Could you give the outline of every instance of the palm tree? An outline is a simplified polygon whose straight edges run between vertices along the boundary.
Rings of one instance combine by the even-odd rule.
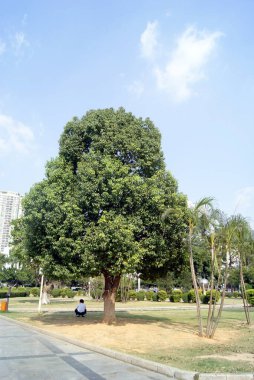
[[[240,215],[234,216],[235,229],[236,249],[239,262],[241,290],[242,294],[244,308],[247,324],[249,325],[251,324],[248,304],[246,292],[246,288],[243,273],[243,266],[246,260],[246,252],[251,246],[253,242],[252,232],[249,224],[245,218]]]
[[[188,244],[190,265],[193,285],[195,294],[196,301],[196,305],[198,324],[198,332],[199,336],[203,337],[203,325],[202,321],[200,300],[199,291],[196,274],[194,265],[193,250],[192,248],[193,244],[193,239],[194,235],[201,223],[204,224],[204,221],[207,222],[207,210],[212,209],[212,204],[213,198],[208,197],[204,197],[197,202],[193,207],[189,207],[188,220]]]
[[[228,272],[229,256],[232,249],[232,243],[234,235],[235,229],[235,224],[232,218],[226,218],[221,214],[218,240],[219,240],[220,253],[221,257],[220,256],[219,274],[220,282],[223,286],[223,290],[221,295],[221,299],[219,309],[216,318],[213,318],[213,320],[207,333],[207,337],[213,338],[218,325],[219,321],[221,317],[224,304],[227,282]],[[222,268],[224,259],[225,261],[224,275],[222,277]],[[214,304],[215,306],[215,301]]]

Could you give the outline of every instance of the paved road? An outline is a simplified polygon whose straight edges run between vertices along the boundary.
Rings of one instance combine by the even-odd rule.
[[[82,379],[92,380],[169,380],[169,377],[122,362],[69,343],[59,339],[44,335],[30,328],[23,327],[10,320],[0,317],[0,379],[11,380],[84,380]]]

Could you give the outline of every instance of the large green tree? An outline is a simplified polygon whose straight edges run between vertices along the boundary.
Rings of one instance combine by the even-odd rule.
[[[104,321],[110,323],[115,320],[115,296],[122,275],[126,273],[140,273],[143,278],[155,278],[166,274],[169,270],[178,271],[185,262],[183,238],[186,227],[186,197],[178,192],[176,181],[166,169],[161,148],[161,140],[159,131],[150,120],[137,118],[121,108],[117,110],[109,109],[89,111],[82,119],[75,118],[66,125],[60,139],[59,155],[46,165],[46,178],[31,189],[24,199],[23,239],[26,255],[40,266],[48,277],[65,279],[85,275],[103,275],[105,279],[104,302]],[[168,208],[172,210],[167,225],[163,224],[161,217],[163,211]]]

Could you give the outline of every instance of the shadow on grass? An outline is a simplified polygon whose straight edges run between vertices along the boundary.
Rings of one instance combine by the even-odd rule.
[[[185,331],[189,333],[197,334],[196,317],[189,317],[190,323],[182,321],[177,321],[169,316],[155,315],[150,315],[146,313],[139,313],[124,311],[116,312],[117,321],[113,324],[116,328],[122,326],[128,326],[128,324],[141,325],[151,325],[156,324],[159,328],[169,329],[173,329],[181,331]],[[102,324],[103,315],[103,311],[94,311],[88,312],[84,318],[75,316],[74,312],[64,311],[58,311],[56,312],[46,312],[39,315],[22,313],[18,316],[13,316],[13,318],[22,320],[26,319],[26,322],[31,321],[32,324],[38,322],[42,323],[44,326],[51,325],[62,327],[69,327],[79,325],[88,325],[93,326],[97,324]]]

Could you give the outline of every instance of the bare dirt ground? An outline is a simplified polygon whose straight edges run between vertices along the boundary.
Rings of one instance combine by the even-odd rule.
[[[190,349],[200,345],[200,338],[194,330],[183,330],[179,327],[175,325],[171,327],[160,323],[153,323],[153,324],[132,320],[134,321],[126,323],[124,319],[118,318],[117,324],[109,325],[89,320],[85,318],[75,318],[74,316],[73,320],[69,320],[51,324],[49,319],[46,323],[42,320],[33,320],[33,325],[52,332],[87,343],[120,351],[131,354],[138,354],[145,355],[155,350],[155,346],[158,351],[169,351],[182,348]],[[222,331],[214,340],[202,338],[202,344],[211,345],[219,345],[230,344],[236,334],[231,331]],[[237,360],[249,360],[253,361],[253,355],[249,357],[242,355],[237,355]]]

